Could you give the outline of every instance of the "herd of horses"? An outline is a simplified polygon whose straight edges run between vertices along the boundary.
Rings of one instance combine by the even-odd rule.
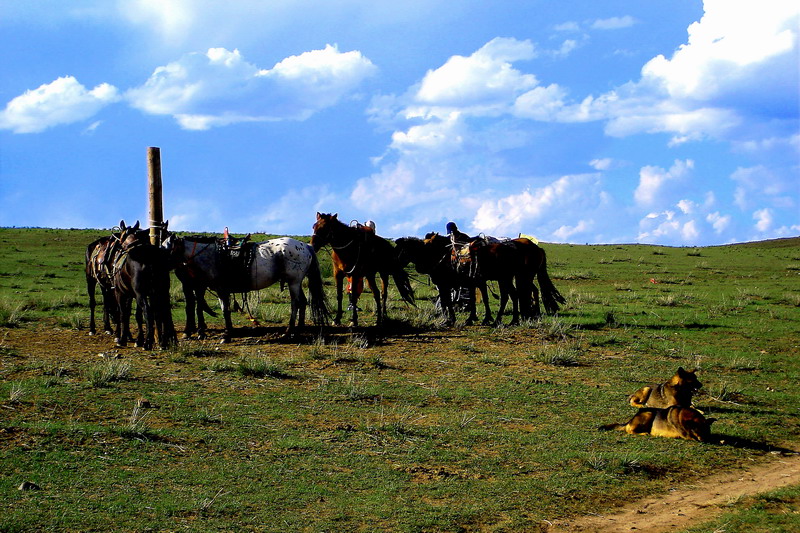
[[[456,324],[454,294],[467,293],[468,325],[477,320],[475,291],[480,292],[484,306],[483,324],[499,324],[509,301],[512,309],[512,324],[541,315],[540,301],[547,313],[555,313],[565,301],[547,274],[545,251],[531,240],[523,238],[500,241],[478,237],[462,243],[434,232],[424,238],[404,237],[392,243],[364,227],[345,224],[334,214],[317,213],[310,245],[287,236],[261,242],[200,236],[179,236],[162,228],[165,236],[159,245],[151,244],[148,231],[121,222],[114,232],[87,245],[85,268],[90,311],[89,334],[95,334],[95,288],[101,288],[104,331],[113,334],[119,347],[133,340],[129,326],[132,304],[135,299],[138,333],[135,344],[149,350],[157,343],[165,349],[178,343],[172,319],[169,288],[172,270],[180,282],[185,299],[186,324],[184,334],[206,338],[205,314],[217,316],[204,300],[206,291],[212,291],[219,300],[224,322],[223,342],[230,341],[233,331],[230,300],[232,295],[263,289],[274,284],[289,288],[291,312],[286,335],[290,337],[305,324],[307,306],[315,326],[327,325],[330,317],[317,252],[330,245],[337,304],[332,324],[341,325],[345,278],[364,278],[374,298],[377,328],[386,320],[388,284],[392,279],[403,301],[414,306],[415,297],[406,268],[412,263],[420,274],[428,275],[438,291],[440,307],[447,325]],[[496,281],[500,294],[500,307],[494,319],[490,308],[487,282]],[[349,291],[350,326],[358,326],[358,302],[360,291]],[[308,299],[302,286],[307,279]]]

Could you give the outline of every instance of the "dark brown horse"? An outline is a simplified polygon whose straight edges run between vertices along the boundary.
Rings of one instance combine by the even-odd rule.
[[[453,247],[451,257],[455,269],[461,276],[465,276],[476,282],[485,282],[492,280],[497,282],[500,295],[500,301],[498,310],[494,323],[498,326],[502,321],[502,317],[509,300],[512,305],[512,320],[509,325],[515,325],[519,323],[519,310],[517,292],[514,281],[520,272],[517,259],[513,248],[495,243],[490,243],[481,237],[473,240],[466,246],[459,248]]]
[[[471,295],[467,304],[470,315],[467,319],[467,326],[478,320],[475,305],[475,289],[480,290],[483,298],[485,312],[484,321],[487,324],[491,322],[491,313],[488,302],[488,293],[485,281],[477,280],[461,275],[455,270],[451,261],[451,240],[436,233],[429,233],[424,240],[414,237],[404,237],[396,240],[396,248],[398,252],[398,257],[402,264],[414,263],[417,272],[428,275],[438,291],[441,310],[445,318],[446,325],[454,325],[456,320],[455,309],[452,296],[453,291],[466,287]]]
[[[503,296],[504,289],[511,299],[514,306],[512,324],[518,323],[520,314],[523,318],[537,318],[540,314],[539,291],[534,284],[534,279],[538,277],[542,300],[547,313],[556,313],[559,308],[559,303],[564,304],[565,300],[555,287],[546,270],[546,255],[544,250],[527,238],[518,238],[491,244],[481,239],[474,239],[468,246],[468,254],[462,254],[459,258],[461,264],[469,263],[470,275],[478,279],[496,279],[500,285],[501,295],[501,314],[504,307]],[[512,278],[517,286],[511,285]],[[519,313],[516,304],[518,299]]]
[[[159,344],[163,349],[178,343],[171,315],[170,300],[170,269],[166,252],[156,246],[147,243],[130,246],[117,255],[113,267],[114,293],[117,301],[118,313],[116,328],[116,341],[119,346],[125,346],[130,335],[129,324],[132,302],[135,298],[137,305],[138,334],[136,344],[147,350],[153,349],[156,331],[158,334]]]
[[[386,315],[387,303],[387,288],[389,276],[393,278],[403,300],[413,305],[414,295],[408,276],[398,259],[395,250],[388,241],[364,229],[351,227],[341,222],[336,214],[325,214],[317,213],[312,235],[311,244],[315,251],[329,244],[337,258],[333,260],[340,264],[336,279],[337,291],[337,311],[333,322],[337,324],[341,323],[343,282],[344,276],[363,277],[367,282],[375,301],[377,325],[381,326]],[[351,326],[358,326],[358,292],[354,290],[349,295],[352,313]],[[381,276],[383,292],[379,290],[376,281],[376,274]]]
[[[148,241],[148,231],[139,229],[139,221],[132,226],[126,226],[123,219],[119,225],[119,231],[96,240],[87,246],[85,257],[85,271],[90,312],[89,331],[90,336],[96,334],[95,317],[95,289],[99,284],[103,305],[103,323],[104,331],[109,334],[113,333],[111,321],[117,322],[117,306],[113,291],[113,266],[119,255],[132,245]]]

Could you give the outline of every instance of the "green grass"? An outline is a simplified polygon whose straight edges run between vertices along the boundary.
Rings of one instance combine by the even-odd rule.
[[[551,277],[569,302],[559,315],[515,327],[465,327],[463,314],[453,330],[442,330],[432,306],[433,290],[417,275],[418,308],[405,307],[392,287],[387,335],[342,328],[284,343],[246,335],[220,349],[216,339],[185,341],[173,352],[144,352],[135,348],[119,349],[120,359],[111,359],[112,339],[85,334],[88,317],[82,269],[84,247],[102,231],[0,229],[0,313],[0,531],[54,530],[161,530],[374,531],[539,530],[547,520],[602,510],[682,482],[762,459],[781,446],[800,450],[800,370],[797,239],[710,248],[545,245]],[[717,420],[713,431],[735,445],[704,444],[596,431],[598,425],[631,417],[626,396],[645,384],[666,379],[679,366],[698,368],[704,387],[696,403]],[[735,505],[740,519],[797,530],[796,491]],[[288,295],[275,286],[253,298],[259,319],[281,328],[288,319]],[[361,320],[373,324],[371,294],[363,295]],[[328,252],[319,255],[332,297]],[[175,320],[184,322],[178,293],[173,286]],[[17,491],[23,480],[37,483],[41,491]],[[136,409],[138,398],[147,398],[153,407]],[[250,325],[246,317],[236,316],[238,326]],[[208,318],[218,333],[221,319]],[[729,518],[714,527],[731,527]]]

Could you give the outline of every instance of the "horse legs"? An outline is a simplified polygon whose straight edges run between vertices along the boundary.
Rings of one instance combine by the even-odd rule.
[[[508,296],[511,300],[512,306],[512,320],[509,325],[519,325],[519,294],[510,278],[507,282],[506,289]],[[502,313],[498,313],[498,322],[500,322],[501,317]]]
[[[176,270],[176,275],[181,283],[185,301],[185,307],[186,323],[184,331],[184,338],[190,338],[197,330],[197,325],[195,321],[195,310],[198,309],[198,319],[202,315],[202,311],[199,308],[195,295],[195,289],[188,280],[185,280],[182,274],[178,274]]]
[[[101,295],[103,299],[103,322],[104,332],[107,334],[113,334],[114,331],[111,324],[112,319],[116,324],[117,317],[119,312],[118,307],[116,304],[116,297],[112,288],[104,288],[101,284]]]
[[[95,294],[95,290],[97,282],[93,276],[87,274],[86,278],[88,298],[89,298],[90,317],[89,324],[89,335],[96,335],[95,318],[95,309],[96,303]],[[105,300],[104,305],[105,307]]]
[[[375,304],[376,314],[376,324],[378,327],[382,326],[384,315],[384,308],[382,308],[381,293],[376,282],[374,274],[364,277],[367,281],[369,287],[373,294]]]
[[[359,292],[353,289],[349,294],[349,298],[348,298],[350,306],[349,307],[351,311],[351,321],[349,325],[351,327],[358,327],[358,300],[360,295]]]
[[[137,306],[135,314],[135,317],[137,325],[137,337],[134,344],[138,347],[143,347],[145,343],[144,339],[145,333],[143,326],[143,305],[137,297]],[[133,340],[130,335],[128,340]],[[145,308],[144,313],[147,313]]]
[[[531,312],[531,318],[537,318],[541,316],[540,297],[539,290],[534,283],[531,283],[531,293],[532,297]]]
[[[382,291],[381,295],[382,309],[382,315],[384,318],[389,315],[387,315],[387,307],[388,291],[389,275],[381,273],[381,282]]]
[[[116,316],[116,337],[115,341],[117,346],[122,347],[126,346],[127,340],[130,336],[129,325],[130,315],[132,302],[130,297],[119,293],[117,293],[118,312]]]
[[[152,350],[154,343],[154,321],[153,310],[147,296],[137,296],[137,311],[136,316],[139,329],[137,344],[146,350]],[[140,322],[142,313],[144,316],[144,322]]]
[[[204,305],[200,305],[200,301],[205,304],[205,294],[206,288],[198,286],[194,294],[195,298],[197,317],[197,332],[199,340],[204,340],[206,337],[206,333],[207,327],[204,316]]]
[[[343,312],[342,305],[345,273],[341,270],[337,270],[334,274],[335,282],[336,286],[337,308],[336,314],[333,321],[333,325],[340,325]]]
[[[476,285],[482,297],[484,308],[484,317],[482,321],[482,325],[492,325],[493,321],[491,312],[487,286],[484,280]]]
[[[291,302],[291,310],[288,328],[286,333],[286,337],[291,338],[295,332],[296,320],[299,327],[303,327],[305,322],[305,308],[308,303],[302,288],[302,282],[294,282],[289,285],[289,287]]]
[[[230,342],[233,329],[231,317],[230,299],[230,295],[228,292],[218,291],[218,296],[224,319],[224,329],[222,343],[224,344]]]
[[[445,318],[445,326],[453,326],[456,320],[453,302],[451,293],[452,289],[450,286],[437,285],[442,313]],[[474,312],[474,305],[473,310]]]

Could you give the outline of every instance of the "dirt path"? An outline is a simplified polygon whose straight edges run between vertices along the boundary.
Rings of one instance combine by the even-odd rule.
[[[594,532],[603,533],[641,531],[655,533],[678,530],[703,523],[723,513],[727,504],[741,497],[770,491],[786,486],[800,484],[800,454],[776,457],[765,464],[761,464],[735,472],[708,478],[686,488],[673,490],[667,495],[645,499],[625,506],[613,514],[585,516],[571,521],[561,521],[554,523],[551,532]]]

